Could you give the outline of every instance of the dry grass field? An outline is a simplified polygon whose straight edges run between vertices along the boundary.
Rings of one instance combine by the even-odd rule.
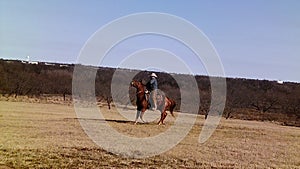
[[[0,101],[0,168],[300,168],[300,128],[283,126],[267,122],[246,121],[229,119],[229,120],[222,119],[217,129],[209,140],[203,144],[198,143],[198,138],[204,122],[203,116],[199,116],[194,126],[185,139],[172,149],[160,155],[143,159],[136,159],[118,156],[106,151],[94,144],[84,132],[79,123],[74,110],[73,106],[69,105]],[[104,113],[108,123],[120,132],[137,137],[146,137],[157,134],[165,130],[172,125],[174,118],[168,115],[165,126],[158,126],[154,123],[133,125],[132,122],[124,120],[114,109],[110,110],[103,106]],[[130,110],[131,111],[134,118],[135,110]]]

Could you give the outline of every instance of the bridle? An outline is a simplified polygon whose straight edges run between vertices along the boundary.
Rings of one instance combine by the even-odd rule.
[[[140,91],[136,92],[137,95],[141,93],[143,93],[143,91]]]
[[[138,85],[136,88],[137,90],[136,95],[137,95],[144,92],[143,90],[138,91],[138,87],[139,89]],[[132,87],[133,86],[133,82],[131,82]]]

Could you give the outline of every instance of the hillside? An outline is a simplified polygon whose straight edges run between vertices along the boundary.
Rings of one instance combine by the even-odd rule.
[[[274,121],[284,125],[300,126],[300,84],[296,83],[287,82],[280,84],[275,81],[259,80],[232,78],[226,78],[227,86],[227,98],[225,110],[223,114],[225,118],[231,118],[251,120],[270,121]],[[45,94],[54,94],[64,96],[72,94],[72,77],[75,64],[61,64],[57,63],[33,62],[32,63],[13,60],[6,60],[0,59],[0,94],[5,97],[17,97],[21,95],[25,95],[34,97],[38,97]],[[95,89],[96,95],[99,100],[111,100],[111,79],[117,69],[100,67],[97,71],[95,82]],[[166,73],[158,72],[159,80],[159,87],[170,97],[174,99],[178,103],[177,110],[180,108],[180,92],[178,85],[172,76]],[[210,82],[208,76],[195,76],[198,85],[201,102],[198,114],[206,114],[210,103]],[[133,79],[142,80],[146,84],[150,72],[144,71],[121,69],[124,73],[124,78],[126,78],[126,71],[136,71],[136,75]],[[128,86],[128,91],[133,104],[135,101],[135,91]],[[179,77],[189,75],[175,74]],[[180,91],[191,93],[195,91]],[[189,85],[188,81],[185,85]]]

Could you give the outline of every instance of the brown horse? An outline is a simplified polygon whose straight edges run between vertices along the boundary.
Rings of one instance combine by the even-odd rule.
[[[149,103],[146,98],[145,91],[145,85],[140,81],[133,80],[131,83],[131,86],[136,88],[137,90],[136,95],[137,99],[136,102],[137,108],[137,112],[135,122],[136,125],[139,116],[143,122],[145,122],[143,118],[144,113],[149,107]],[[167,115],[167,112],[165,111],[169,110],[172,116],[175,117],[173,113],[173,111],[176,105],[175,101],[167,97],[161,97],[161,99],[157,99],[157,108],[161,113],[161,117],[158,123],[159,125],[165,123],[163,122]]]

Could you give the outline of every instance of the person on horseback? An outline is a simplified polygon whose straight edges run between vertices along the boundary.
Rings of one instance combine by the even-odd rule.
[[[147,86],[149,86],[150,94],[150,98],[151,110],[156,110],[157,108],[157,92],[158,88],[157,75],[154,73],[153,72],[150,76],[150,81],[149,81]]]

